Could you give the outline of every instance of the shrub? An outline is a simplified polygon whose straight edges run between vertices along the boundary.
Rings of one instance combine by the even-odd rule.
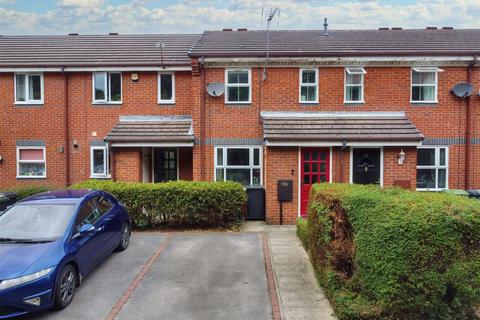
[[[51,187],[46,185],[25,185],[27,186],[15,187],[11,188],[3,191],[8,191],[15,192],[17,195],[17,201],[21,200],[32,195],[37,194],[39,193],[53,190],[54,188]]]
[[[167,226],[225,226],[240,218],[241,206],[246,202],[246,193],[241,185],[233,182],[194,182],[178,181],[155,184],[118,182],[94,180],[89,180],[70,187],[76,189],[96,189],[103,190],[113,195],[125,205],[134,223],[138,227]]]
[[[304,246],[307,246],[307,242],[308,220],[302,218],[298,218],[297,221],[297,227],[296,232],[297,230],[297,235],[300,240]]]
[[[466,319],[473,317],[472,310],[480,301],[480,201],[444,194],[415,192],[392,188],[383,190],[378,187],[336,184],[320,184],[314,186],[311,191],[307,229],[300,231],[304,236],[307,250],[319,275],[319,280],[324,287],[340,319]]]

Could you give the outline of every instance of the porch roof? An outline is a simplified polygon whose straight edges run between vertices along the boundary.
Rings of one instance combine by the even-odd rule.
[[[404,112],[261,112],[263,126],[264,138],[267,145],[291,146],[302,145],[322,145],[337,146],[346,145],[350,146],[359,145],[366,145],[400,146],[417,145],[425,138]]]
[[[120,116],[119,121],[106,136],[104,140],[109,143],[114,147],[127,147],[170,146],[193,146],[194,136],[191,116]]]

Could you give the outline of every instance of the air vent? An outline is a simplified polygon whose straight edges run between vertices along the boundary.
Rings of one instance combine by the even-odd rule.
[[[379,30],[389,30],[389,27],[381,27],[379,28],[377,29]]]
[[[401,27],[392,27],[391,30],[403,30],[403,28]]]
[[[119,35],[119,33],[113,32],[111,33],[110,33],[107,35],[114,36]]]
[[[72,36],[77,36],[80,34],[78,33],[70,33],[67,35]]]
[[[237,31],[246,31],[249,29],[245,28],[238,28]]]
[[[229,28],[226,28],[222,29],[222,31],[233,31],[233,29]]]
[[[451,27],[442,27],[443,30],[452,30],[455,28]]]
[[[426,26],[426,30],[437,30],[437,27],[431,26],[427,27]]]

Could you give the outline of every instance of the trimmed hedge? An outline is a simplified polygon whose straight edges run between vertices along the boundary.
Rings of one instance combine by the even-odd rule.
[[[15,192],[17,195],[17,201],[21,200],[32,195],[44,192],[53,190],[54,188],[51,187],[46,185],[25,185],[27,186],[16,187],[12,187],[14,188],[4,190],[4,191],[8,191]]]
[[[240,184],[232,182],[194,182],[178,181],[155,184],[119,182],[96,180],[90,180],[71,186],[74,189],[94,189],[103,190],[113,195],[125,205],[136,227],[173,226],[181,226],[185,227],[194,226],[225,226],[240,219],[242,205],[246,202],[246,194],[244,189]]]
[[[318,272],[319,279],[340,319],[465,319],[474,318],[472,309],[480,303],[480,201],[447,194],[412,192],[396,188],[383,189],[373,186],[334,184],[317,184],[312,188],[309,206],[308,223],[299,220],[299,235],[304,243]]]

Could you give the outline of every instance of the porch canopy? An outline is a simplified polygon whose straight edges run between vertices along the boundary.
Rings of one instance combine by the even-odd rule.
[[[404,112],[261,112],[261,116],[263,125],[264,139],[267,146],[418,146],[424,137]]]
[[[120,116],[119,121],[106,136],[104,140],[109,143],[113,147],[186,147],[193,146],[194,142],[194,137],[191,116]]]

